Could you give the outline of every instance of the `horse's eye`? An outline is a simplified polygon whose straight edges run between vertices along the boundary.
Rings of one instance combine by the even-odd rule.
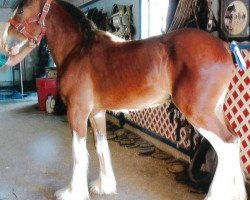
[[[19,15],[23,14],[23,9],[21,8],[20,7],[17,11],[18,16]]]

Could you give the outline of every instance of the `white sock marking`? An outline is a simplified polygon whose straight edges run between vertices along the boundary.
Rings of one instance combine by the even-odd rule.
[[[239,148],[238,139],[233,143],[226,143],[213,133],[213,132],[202,129],[197,130],[206,138],[207,138],[214,148],[217,153],[218,157],[218,163],[216,171],[213,180],[206,198],[206,200],[223,200],[221,199],[230,200],[246,200],[247,198],[244,181],[243,174],[240,164]]]
[[[98,135],[96,139],[96,149],[98,154],[100,166],[100,173],[99,178],[91,183],[91,191],[100,194],[109,194],[116,193],[116,182],[111,163],[110,154],[110,153],[107,140],[104,136],[100,135]]]
[[[87,182],[88,162],[88,152],[86,146],[86,138],[79,138],[76,132],[73,132],[73,139],[72,148],[74,163],[73,170],[73,174],[70,186],[55,193],[58,200],[85,200],[89,199],[88,185]]]

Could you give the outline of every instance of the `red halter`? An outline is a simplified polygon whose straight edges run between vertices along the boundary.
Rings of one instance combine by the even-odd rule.
[[[50,9],[50,5],[52,1],[53,0],[47,0],[43,8],[42,13],[40,13],[33,17],[31,17],[23,22],[19,23],[13,19],[9,19],[10,24],[13,26],[21,33],[31,41],[32,41],[37,44],[39,44],[41,40],[46,34],[45,18],[48,13]],[[37,23],[40,25],[41,31],[39,35],[37,37],[32,35],[31,33],[26,30],[31,23]]]

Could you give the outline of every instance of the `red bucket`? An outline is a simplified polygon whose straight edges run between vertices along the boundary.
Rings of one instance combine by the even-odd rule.
[[[53,95],[54,99],[56,97],[57,91],[56,83],[56,79],[38,78],[36,80],[36,86],[38,94],[38,102],[39,110],[42,111],[46,111],[46,101],[49,95]]]

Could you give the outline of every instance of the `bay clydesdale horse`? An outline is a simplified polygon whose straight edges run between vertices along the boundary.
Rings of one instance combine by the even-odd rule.
[[[88,160],[88,152],[86,147],[87,131],[87,120],[89,119],[94,130],[97,151],[100,164],[100,173],[99,178],[90,184],[90,191],[102,194],[116,193],[116,181],[112,168],[109,149],[106,137],[106,125],[105,114],[106,110],[117,111],[141,109],[163,104],[171,94],[173,102],[199,132],[208,139],[218,154],[218,165],[213,181],[206,199],[213,200],[243,200],[247,199],[242,172],[240,165],[238,139],[236,135],[229,126],[224,114],[222,106],[234,67],[228,45],[219,39],[205,32],[193,29],[185,29],[143,40],[125,42],[118,40],[108,33],[98,30],[92,22],[87,19],[81,11],[72,5],[59,0],[23,0],[15,11],[5,32],[5,41],[9,48],[18,43],[22,43],[26,40],[33,40],[37,42],[46,34],[49,47],[58,71],[58,90],[64,102],[67,106],[67,114],[73,137],[73,146],[74,168],[71,183],[65,188],[55,193],[58,200],[82,200],[89,199],[89,191],[87,178]]]

